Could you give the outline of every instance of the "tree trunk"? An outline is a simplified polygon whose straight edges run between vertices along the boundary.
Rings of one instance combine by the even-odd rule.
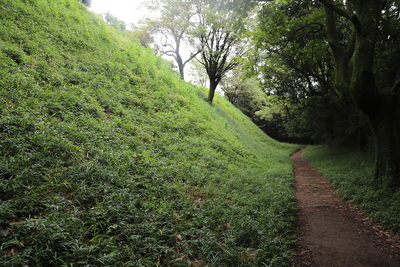
[[[400,162],[398,158],[400,155],[400,133],[399,122],[396,111],[395,102],[390,95],[386,95],[378,90],[373,70],[375,46],[378,34],[378,25],[385,0],[347,0],[354,10],[345,10],[335,6],[331,0],[319,0],[326,6],[327,26],[328,35],[335,60],[337,88],[344,96],[346,93],[346,87],[350,89],[349,92],[352,99],[356,105],[369,119],[374,134],[376,162],[375,177],[380,183],[400,185]],[[353,65],[349,87],[347,81],[347,63],[351,58],[345,56],[344,49],[339,47],[339,43],[336,36],[337,34],[336,20],[333,15],[333,11],[349,20],[354,27],[354,51],[352,46],[353,44],[349,44],[347,51],[352,52],[353,58]]]
[[[215,93],[218,83],[215,78],[211,78],[210,76],[210,85],[208,97],[207,101],[211,104],[213,101],[213,100]]]
[[[335,64],[335,91],[339,98],[346,102],[351,101],[351,97],[349,89],[350,88],[349,69],[349,63],[354,52],[354,45],[355,43],[354,34],[349,42],[345,45],[342,44],[337,33],[337,24],[336,26],[337,15],[334,11],[327,7],[325,7],[326,17],[326,22],[327,34],[330,46],[333,53],[334,60]]]
[[[184,79],[184,66],[183,61],[180,55],[181,54],[176,54],[176,61],[178,65],[178,68],[180,75],[182,79],[183,81]]]
[[[397,115],[395,110],[390,103],[384,101],[374,113],[370,113],[368,116],[373,130],[375,146],[375,178],[380,184],[389,185],[393,185],[400,186],[400,162],[399,158],[400,152],[400,132]]]
[[[379,91],[377,87],[373,70],[375,46],[377,39],[378,27],[378,23],[383,5],[381,0],[367,1],[354,0],[355,6],[358,17],[353,22],[356,32],[356,36],[354,56],[354,64],[350,89],[353,100],[363,113],[366,114],[370,121],[374,135],[375,149],[375,164],[376,162],[375,176],[378,181],[385,184],[400,184],[400,161],[396,159],[400,154],[400,146],[399,141],[400,137],[399,126],[394,103],[389,95]]]

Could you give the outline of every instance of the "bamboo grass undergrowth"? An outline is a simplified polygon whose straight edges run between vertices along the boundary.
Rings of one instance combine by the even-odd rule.
[[[387,229],[392,230],[400,230],[400,190],[394,187],[377,182],[374,177],[374,164],[373,153],[360,152],[348,149],[337,149],[326,146],[310,146],[303,154],[305,158],[309,160],[317,170],[336,186],[340,195],[351,203],[360,208],[364,214]]]
[[[205,101],[205,90],[182,81],[169,63],[141,45],[130,32],[120,32],[105,24],[99,16],[90,12],[76,0],[53,1],[49,0],[1,0],[0,11],[0,225],[0,266],[190,266],[196,263],[205,266],[286,266],[293,240],[295,213],[292,166],[288,156],[299,147],[277,142],[268,137],[246,117],[219,95],[212,106]]]

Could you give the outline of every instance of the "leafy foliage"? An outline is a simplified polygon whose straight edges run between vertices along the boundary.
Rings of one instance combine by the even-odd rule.
[[[104,18],[107,23],[115,28],[123,31],[126,30],[126,23],[110,13],[111,12],[106,12],[103,16]]]
[[[282,131],[278,139],[283,140],[308,143],[333,143],[347,146],[352,145],[358,148],[364,148],[367,142],[365,136],[371,135],[368,123],[363,115],[352,103],[342,101],[342,96],[338,93],[333,74],[334,70],[333,62],[326,31],[324,10],[321,3],[314,1],[290,0],[292,1],[278,1],[265,4],[259,15],[259,27],[255,34],[255,40],[259,49],[258,62],[255,69],[263,74],[263,88],[269,94],[275,95],[283,109],[274,111],[274,116],[266,117],[266,124],[277,123]],[[341,24],[343,33],[351,32],[349,27]],[[258,112],[262,114],[269,111],[267,110]],[[342,36],[344,43],[346,37]]]
[[[149,19],[142,22],[144,27],[148,29],[150,34],[157,36],[158,41],[155,45],[155,50],[160,54],[173,57],[176,63],[182,79],[185,79],[184,70],[186,64],[190,62],[200,51],[198,47],[191,47],[191,35],[196,24],[194,20],[196,11],[194,2],[190,0],[158,0],[156,1],[152,1],[147,4],[148,8],[160,14],[160,16],[156,19]],[[190,55],[186,58],[183,56],[182,49],[190,49]]]
[[[185,266],[197,263],[210,266],[284,266],[293,240],[294,205],[292,183],[292,168],[287,156],[297,147],[276,142],[264,134],[228,102],[217,96],[213,106],[207,104],[205,90],[183,82],[164,60],[155,56],[151,50],[143,48],[138,41],[104,23],[101,17],[93,14],[75,0],[54,1],[48,0],[19,1],[3,0],[0,10],[0,176],[0,250],[0,266]]]
[[[182,78],[184,80],[184,68],[188,62],[196,58],[198,63],[202,65],[207,74],[210,89],[209,92],[208,101],[212,103],[215,91],[222,78],[238,64],[238,58],[244,55],[246,51],[243,41],[248,15],[254,4],[248,1],[233,1],[235,2],[200,0],[193,1],[183,0],[159,0],[150,2],[149,8],[157,11],[161,14],[157,20],[150,20],[146,22],[148,28],[152,29],[152,33],[160,36],[161,45],[156,44],[156,49],[163,54],[174,58]],[[186,60],[182,58],[182,54],[183,47],[190,51],[189,55]]]
[[[246,30],[246,19],[253,5],[246,1],[240,1],[230,2],[201,0],[196,6],[199,24],[194,35],[198,42],[201,50],[199,63],[203,66],[207,73],[210,88],[208,97],[208,101],[212,103],[216,89],[223,77],[237,66],[239,62],[239,58],[245,54],[246,50],[244,45],[242,39]]]

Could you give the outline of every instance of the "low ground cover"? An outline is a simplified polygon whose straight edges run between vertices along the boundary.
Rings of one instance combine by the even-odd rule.
[[[384,185],[378,186],[374,178],[374,162],[372,153],[361,153],[353,150],[343,149],[335,149],[325,146],[310,146],[302,155],[312,163],[314,167],[318,170],[337,187],[339,192],[343,197],[361,208],[363,212],[377,222],[378,222],[388,229],[393,230],[400,230],[400,190],[390,185]]]
[[[205,90],[181,81],[168,62],[153,55],[152,51],[143,47],[132,37],[109,27],[97,16],[88,12],[77,0],[52,1],[48,0],[20,1],[3,0],[0,9],[0,225],[0,266],[185,266],[199,264],[213,266],[284,266],[293,240],[293,225],[295,217],[292,166],[288,157],[298,147],[276,142],[264,134],[241,113],[221,97],[217,97],[214,105],[207,104]]]

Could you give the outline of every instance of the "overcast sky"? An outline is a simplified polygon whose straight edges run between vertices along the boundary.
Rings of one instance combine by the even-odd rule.
[[[121,20],[125,21],[128,25],[132,23],[136,23],[143,17],[145,10],[141,8],[141,4],[147,0],[92,0],[90,9],[96,13],[102,14],[108,12],[117,17]]]

